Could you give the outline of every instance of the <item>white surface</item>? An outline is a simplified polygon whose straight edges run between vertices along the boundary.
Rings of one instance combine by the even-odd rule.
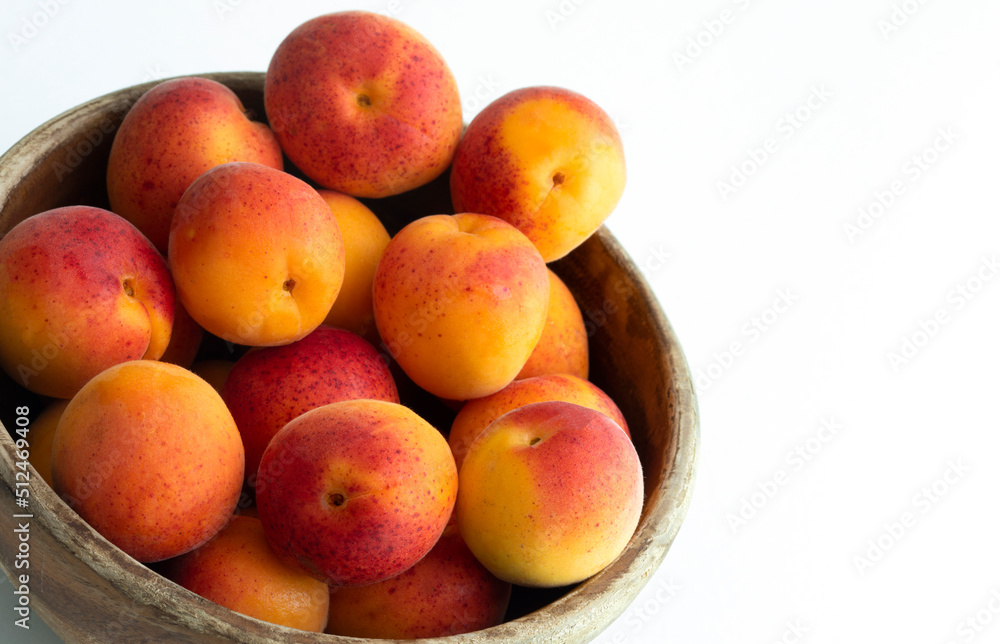
[[[626,194],[608,224],[646,273],[684,346],[692,369],[718,376],[701,390],[701,464],[690,513],[663,566],[636,601],[598,642],[988,642],[1000,639],[997,489],[1000,280],[990,262],[1000,259],[1000,224],[997,189],[1000,95],[999,5],[987,0],[840,0],[721,0],[662,4],[600,0],[476,3],[423,0],[269,3],[262,0],[153,3],[5,0],[0,16],[1,151],[48,118],[98,95],[152,78],[207,71],[264,70],[277,44],[292,28],[315,15],[347,7],[392,11],[435,43],[453,68],[471,118],[478,109],[476,91],[490,99],[519,86],[554,83],[583,92],[616,118],[621,128],[630,172]],[[888,356],[939,310],[947,319],[907,363],[895,370]],[[850,241],[843,227],[894,185],[899,197],[859,236]],[[772,150],[744,186],[723,200],[717,185],[761,148]],[[48,642],[37,619],[29,637],[15,631],[7,608],[0,612],[0,641]],[[9,38],[49,4],[58,10],[16,51]],[[708,46],[687,64],[674,59],[700,32]],[[730,527],[745,498],[761,506],[743,526]],[[858,562],[880,538],[886,550],[879,560],[859,571]],[[895,32],[881,32],[896,8],[913,12]],[[920,170],[913,155],[934,159]],[[955,288],[979,289],[967,300]],[[752,495],[773,486],[771,498]],[[724,356],[738,342],[741,355]],[[832,419],[837,433],[820,428]]]

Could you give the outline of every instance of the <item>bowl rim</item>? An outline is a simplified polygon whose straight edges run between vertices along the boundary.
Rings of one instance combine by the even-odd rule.
[[[645,277],[605,226],[594,235],[610,258],[633,284],[638,297],[651,314],[650,322],[658,339],[669,349],[657,358],[670,378],[662,387],[674,390],[676,426],[667,449],[659,486],[647,491],[640,523],[624,551],[611,565],[568,591],[565,595],[529,614],[488,629],[422,641],[461,644],[490,640],[586,641],[577,637],[594,638],[623,612],[661,565],[682,523],[690,503],[698,462],[699,420],[697,404],[689,367],[677,338]],[[315,642],[387,642],[400,640],[361,639],[322,634],[313,634],[265,622],[237,613],[197,595],[154,572],[116,547],[82,519],[48,485],[32,486],[36,522],[54,535],[81,562],[112,583],[135,604],[152,604],[176,617],[176,627],[191,628],[206,635],[247,642],[290,641]],[[35,161],[55,151],[77,122],[113,110],[123,113],[149,88],[170,78],[121,88],[69,109],[34,129],[0,156],[0,217],[7,210],[16,186],[37,167]],[[196,76],[219,81],[234,90],[263,90],[265,72],[217,72],[176,77]],[[12,498],[15,446],[6,427],[0,424],[0,479]],[[606,598],[605,605],[594,607],[592,600],[596,594]],[[14,574],[0,558],[0,567],[10,579]],[[257,637],[255,632],[275,637]]]

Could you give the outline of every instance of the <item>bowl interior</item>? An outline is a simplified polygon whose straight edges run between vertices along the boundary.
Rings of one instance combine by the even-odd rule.
[[[565,258],[550,265],[573,292],[583,312],[590,340],[592,380],[616,401],[628,421],[643,468],[646,497],[640,525],[625,551],[613,564],[594,577],[572,587],[544,590],[516,589],[506,623],[485,631],[446,638],[448,642],[512,641],[589,641],[621,613],[663,560],[687,510],[695,469],[698,432],[696,405],[688,369],[677,340],[644,279],[608,231],[604,228]],[[329,642],[356,640],[289,630],[237,614],[182,589],[121,552],[87,525],[43,483],[31,483],[36,551],[48,559],[46,574],[55,578],[33,593],[33,606],[61,637],[86,641],[159,636],[182,636],[190,641]],[[122,90],[81,105],[43,125],[0,158],[0,237],[26,217],[61,205],[82,204],[108,208],[104,174],[114,133],[131,104],[153,83]],[[15,406],[28,405],[34,417],[49,401],[25,390],[5,374],[0,374],[0,420],[8,431],[0,432],[0,528],[6,536],[14,509],[14,447],[11,437]],[[392,233],[419,216],[452,212],[446,175],[406,195],[365,201]],[[205,74],[231,88],[259,120],[265,120],[262,73]],[[406,402],[444,431],[450,424],[450,412],[433,398],[417,396]],[[201,357],[235,357],[232,349],[220,341],[208,341]],[[11,577],[15,543],[0,542],[0,563]],[[286,159],[287,170],[303,178]]]

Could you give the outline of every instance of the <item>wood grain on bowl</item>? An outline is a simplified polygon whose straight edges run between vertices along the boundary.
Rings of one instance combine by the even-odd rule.
[[[459,643],[508,642],[589,642],[623,612],[662,562],[687,512],[697,461],[698,414],[690,376],[680,345],[646,281],[610,233],[604,228],[552,267],[578,299],[591,338],[591,379],[614,399],[625,415],[643,467],[646,496],[639,527],[623,553],[608,568],[574,587],[547,594],[512,609],[514,619],[491,629],[431,641]],[[16,450],[12,437],[16,406],[30,406],[32,418],[44,408],[46,401],[26,391],[5,375],[0,375],[0,417],[5,431],[0,432],[0,566],[12,581],[24,572],[30,575],[30,607],[61,637],[70,642],[346,642],[359,640],[292,630],[240,615],[186,591],[123,553],[86,524],[32,470],[28,511],[15,507]],[[0,237],[26,217],[54,207],[79,203],[107,207],[104,174],[113,135],[129,107],[151,83],[118,91],[79,106],[40,126],[0,157]],[[229,87],[263,120],[263,72],[205,74]],[[18,540],[15,528],[26,522],[30,525],[30,569],[15,569]],[[380,215],[389,219],[394,205],[405,207],[398,197],[369,205]],[[435,185],[446,190],[446,181],[425,187],[424,203],[443,203],[448,198],[431,195]],[[398,229],[399,219],[429,214],[403,211],[387,228]]]

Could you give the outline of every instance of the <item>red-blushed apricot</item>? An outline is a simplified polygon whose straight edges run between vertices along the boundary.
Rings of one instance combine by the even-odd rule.
[[[169,266],[176,282],[178,295],[191,317],[206,330],[232,343],[256,346],[272,346],[290,343],[307,335],[324,320],[340,290],[344,272],[344,246],[336,219],[326,202],[308,184],[284,172],[254,163],[228,163],[214,167],[196,179],[182,197],[172,219],[168,255]]]
[[[601,571],[622,552],[637,527],[643,504],[643,482],[640,461],[630,440],[617,424],[602,413],[563,401],[533,403],[503,415],[473,442],[461,468],[456,515],[461,534],[477,559],[497,577],[522,586],[555,587],[579,582]]]
[[[625,162],[620,136],[612,120],[599,106],[578,93],[556,87],[531,87],[514,90],[494,101],[475,117],[464,134],[455,156],[450,175],[451,194],[456,211],[478,212],[499,217],[511,223],[531,239],[547,263],[563,257],[589,237],[613,211],[623,193],[625,184]]]
[[[280,146],[267,125],[252,121],[237,96],[221,83],[204,78],[188,77],[163,81],[144,93],[130,109],[115,135],[108,163],[107,186],[112,210],[136,225],[162,253],[166,254],[171,220],[174,211],[183,193],[196,178],[212,167],[226,162],[243,161],[259,163],[281,170],[283,162]]]
[[[369,400],[355,400],[329,404],[302,414],[279,431],[264,452],[257,476],[257,510],[271,546],[282,559],[333,585],[354,586],[378,582],[402,573],[428,553],[441,535],[453,509],[458,482],[454,461],[443,435],[409,409],[393,403]]]
[[[91,379],[70,402],[58,424],[52,448],[53,489],[99,533],[138,561],[154,562],[180,555],[206,542],[224,526],[235,509],[243,482],[244,454],[237,427],[219,394],[206,382],[186,369],[167,363],[141,359],[113,366]]]
[[[382,197],[405,192],[431,181],[448,167],[462,132],[461,104],[455,79],[440,53],[419,33],[396,19],[360,10],[327,14],[307,21],[292,31],[276,49],[267,71],[264,92],[266,112],[282,148],[294,164],[321,186],[358,197]]]
[[[532,403],[551,401],[561,401],[577,404],[603,413],[614,421],[630,436],[627,424],[620,410],[611,398],[594,384],[570,374],[549,374],[522,380],[516,380],[502,390],[486,397],[467,401],[457,413],[450,430],[448,440],[459,469],[469,448],[478,436],[495,420],[508,412]]]
[[[510,383],[523,367],[542,334],[549,304],[549,277],[543,260],[529,240],[512,226],[494,217],[469,213],[423,217],[407,225],[389,242],[376,271],[372,294],[377,328],[387,350],[416,384],[440,398],[462,400],[490,395]]]
[[[307,631],[322,632],[327,621],[330,591],[326,584],[281,561],[270,548],[259,520],[249,516],[233,516],[227,526],[205,544],[164,564],[163,574],[176,583],[203,597],[239,613],[280,625]]]
[[[0,242],[0,366],[19,384],[36,393],[59,398],[71,398],[87,381],[108,367],[130,360],[159,358],[169,343],[174,314],[174,287],[164,259],[153,246],[133,225],[110,211],[87,206],[66,206],[37,214],[14,226]]]
[[[589,351],[587,330],[578,304],[566,285],[556,274],[549,269],[550,287],[550,296],[548,312],[544,330],[540,339],[525,365],[515,379],[523,379],[546,374],[567,373],[587,380],[589,373]]]
[[[367,338],[375,337],[372,298],[372,285],[379,260],[390,240],[390,236],[381,222],[373,212],[353,197],[321,189],[319,193],[331,208],[337,220],[343,239],[345,250],[345,264],[344,281],[338,296],[324,322],[331,326],[347,329]]]
[[[329,620],[325,632],[344,636],[391,639],[409,639],[441,637],[484,629],[502,622],[510,598],[512,585],[497,578],[479,563],[465,544],[455,524],[450,523],[437,543],[426,556],[402,574],[384,581],[359,587],[331,587],[330,592]]]
[[[253,488],[262,454],[275,434],[290,421],[305,412],[327,404],[346,400],[369,399],[398,403],[399,399],[394,381],[387,365],[374,348],[359,336],[349,331],[321,325],[306,337],[289,345],[262,348],[249,352],[238,360],[226,380],[221,394],[239,428],[246,455],[246,475],[248,484]]]

